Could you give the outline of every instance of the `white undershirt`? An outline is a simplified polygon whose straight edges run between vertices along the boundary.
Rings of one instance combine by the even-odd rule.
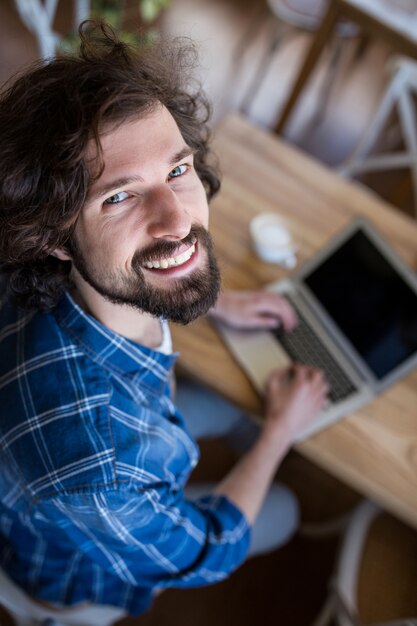
[[[155,348],[155,350],[168,355],[172,353],[173,349],[172,344],[172,339],[168,323],[166,319],[160,318],[160,321],[162,333],[162,341],[159,346]]]

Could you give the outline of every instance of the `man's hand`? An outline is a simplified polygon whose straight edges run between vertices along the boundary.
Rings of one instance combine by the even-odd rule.
[[[286,299],[276,293],[263,290],[255,291],[226,291],[220,294],[216,306],[210,311],[210,315],[233,327],[243,329],[278,328],[281,324],[285,331],[289,331],[296,325],[297,321],[296,314]]]
[[[269,379],[266,391],[266,417],[265,428],[269,431],[269,435],[273,437],[284,438],[289,445],[294,439],[312,420],[324,406],[329,387],[321,371],[314,368],[296,363],[286,370],[276,370]]]

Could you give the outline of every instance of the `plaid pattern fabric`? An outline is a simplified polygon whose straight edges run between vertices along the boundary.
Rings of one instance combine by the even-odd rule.
[[[221,580],[242,562],[247,552],[250,530],[241,512],[224,497],[207,496],[195,502],[184,499],[183,487],[198,459],[198,451],[171,399],[169,381],[176,355],[167,355],[138,345],[109,330],[87,314],[66,294],[51,313],[27,314],[4,302],[0,312],[0,418],[1,456],[0,507],[1,566],[15,582],[33,596],[64,605],[85,601],[122,607],[132,614],[139,614],[149,606],[153,588],[170,586],[183,587],[203,585]]]

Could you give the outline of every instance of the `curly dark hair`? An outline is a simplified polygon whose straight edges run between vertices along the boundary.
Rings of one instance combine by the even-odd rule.
[[[69,284],[70,262],[61,261],[50,254],[55,248],[67,248],[92,180],[83,157],[89,139],[95,140],[101,172],[103,168],[99,135],[105,125],[144,116],[161,102],[172,114],[186,143],[195,150],[196,169],[210,199],[220,187],[218,172],[210,157],[208,123],[210,108],[200,88],[190,93],[190,73],[196,57],[192,43],[177,40],[156,45],[133,48],[119,41],[113,30],[103,23],[86,22],[80,26],[80,56],[62,56],[44,64],[38,63],[13,83],[0,98],[0,274],[6,283],[9,294],[19,306],[32,309],[51,309]]]

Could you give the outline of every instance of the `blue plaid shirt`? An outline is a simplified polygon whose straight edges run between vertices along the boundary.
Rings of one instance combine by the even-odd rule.
[[[240,564],[246,555],[249,541],[249,528],[241,512],[224,497],[209,495],[193,503],[184,498],[183,487],[198,459],[198,451],[171,399],[169,381],[176,355],[168,355],[143,347],[111,331],[86,313],[66,294],[51,313],[28,314],[7,303],[0,310],[0,425],[1,449],[0,514],[0,565],[16,583],[34,597],[65,605],[85,601],[122,607],[132,614],[139,614],[149,606],[155,587],[191,587],[219,581]]]

